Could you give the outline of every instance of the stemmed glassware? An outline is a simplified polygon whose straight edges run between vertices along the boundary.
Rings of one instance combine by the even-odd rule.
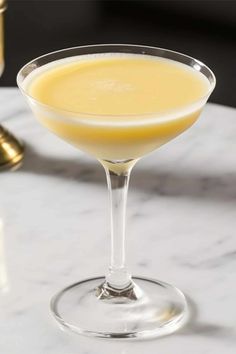
[[[105,169],[110,196],[111,206],[111,262],[106,276],[82,280],[64,289],[54,296],[51,302],[51,309],[54,316],[61,325],[78,333],[109,338],[141,338],[163,335],[174,331],[180,327],[186,320],[188,312],[185,298],[181,291],[173,286],[161,281],[131,275],[126,267],[125,258],[125,211],[130,172],[137,161],[144,155],[154,150],[186,129],[196,120],[215,86],[215,77],[211,70],[204,64],[188,56],[172,51],[159,48],[135,45],[110,45],[106,44],[78,47],[66,49],[48,54],[37,58],[24,66],[20,71],[17,78],[18,85],[35,115],[42,123],[55,133],[84,151],[93,155],[98,159]],[[26,83],[29,78],[46,65],[67,58],[100,53],[121,53],[138,54],[170,59],[202,73],[209,82],[209,88],[205,95],[187,106],[180,109],[149,115],[137,114],[135,122],[129,124],[129,116],[117,115],[115,125],[114,120],[110,121],[108,116],[96,115],[91,115],[63,110],[43,103],[31,96],[27,90]],[[92,125],[95,118],[100,120],[100,124]],[[88,138],[93,130],[93,141]],[[117,136],[122,137],[120,141],[115,141]]]

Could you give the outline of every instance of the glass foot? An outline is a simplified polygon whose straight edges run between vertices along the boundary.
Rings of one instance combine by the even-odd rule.
[[[109,338],[144,338],[162,336],[173,332],[180,328],[186,322],[188,313],[186,300],[181,291],[169,284],[146,278],[133,277],[131,283],[126,289],[120,290],[112,288],[106,283],[104,277],[98,277],[81,281],[66,288],[54,296],[51,302],[51,309],[52,313],[61,326],[80,334]]]

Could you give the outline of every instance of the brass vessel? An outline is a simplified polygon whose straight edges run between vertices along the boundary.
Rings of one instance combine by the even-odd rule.
[[[7,130],[0,125],[0,170],[4,170],[13,168],[19,166],[22,159],[23,159],[24,151],[23,144],[18,140]]]
[[[24,152],[23,144],[19,141],[8,131],[0,124],[0,170],[11,169],[18,166],[23,158]],[[6,0],[0,0],[0,52],[1,50],[0,57],[1,61],[0,66],[1,66],[0,71],[3,72],[3,37],[3,13],[6,8]]]

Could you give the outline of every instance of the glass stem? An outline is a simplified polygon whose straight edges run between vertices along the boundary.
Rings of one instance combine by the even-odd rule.
[[[128,163],[126,169],[122,163],[122,170],[115,169],[108,165],[102,164],[105,168],[110,199],[111,211],[111,257],[109,271],[106,277],[106,281],[110,287],[117,289],[125,289],[131,282],[131,276],[126,269],[125,260],[125,230],[126,208],[127,195],[130,175],[131,170],[134,164]]]

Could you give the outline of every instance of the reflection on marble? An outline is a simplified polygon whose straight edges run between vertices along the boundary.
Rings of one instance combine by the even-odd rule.
[[[5,254],[4,243],[4,229],[2,220],[0,218],[0,293],[6,293],[8,289],[8,282],[6,266]]]
[[[132,174],[128,204],[127,247],[128,264],[132,273],[168,281],[181,288],[188,296],[191,312],[190,322],[179,332],[161,339],[141,342],[114,342],[83,337],[60,331],[49,313],[49,300],[54,293],[64,286],[86,277],[104,274],[109,260],[109,241],[108,204],[104,173],[101,166],[91,158],[79,152],[51,134],[34,120],[18,91],[14,89],[1,89],[0,102],[0,120],[4,119],[6,126],[23,139],[27,147],[24,164],[19,171],[0,173],[0,216],[4,224],[4,240],[8,279],[10,286],[9,291],[0,297],[0,353],[9,354],[29,353],[40,354],[138,354],[154,353],[175,354],[234,354],[236,349],[236,314],[235,309],[236,287],[234,279],[236,275],[236,243],[235,239],[236,217],[236,163],[235,159],[236,143],[236,109],[209,104],[198,123],[183,135],[138,163]]]

